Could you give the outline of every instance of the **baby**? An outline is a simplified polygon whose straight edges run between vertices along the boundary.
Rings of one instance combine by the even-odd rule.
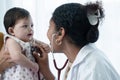
[[[32,52],[36,50],[37,51],[40,53],[41,53],[40,49],[36,47],[36,45],[40,45],[43,46],[46,51],[49,52],[50,50],[48,45],[44,43],[34,39],[33,36],[34,33],[33,28],[33,22],[30,13],[26,10],[22,8],[15,7],[10,9],[6,12],[6,13],[4,17],[4,24],[6,31],[9,34],[5,35],[5,47],[8,49],[10,56],[16,65],[10,68],[5,70],[5,71],[2,75],[2,80],[38,80],[43,78],[42,74],[39,73],[39,67],[34,58],[32,54]],[[42,57],[42,53],[40,56]]]

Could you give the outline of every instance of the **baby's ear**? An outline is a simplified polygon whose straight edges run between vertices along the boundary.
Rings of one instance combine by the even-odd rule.
[[[4,35],[1,31],[0,34],[0,51],[4,43]]]
[[[8,33],[12,35],[14,35],[14,28],[13,27],[9,27],[8,29]]]

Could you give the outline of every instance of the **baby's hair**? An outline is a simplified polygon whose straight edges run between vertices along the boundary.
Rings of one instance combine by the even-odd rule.
[[[4,26],[7,33],[9,34],[8,29],[10,27],[14,27],[14,26],[18,20],[25,18],[28,18],[30,15],[30,13],[26,10],[22,8],[16,7],[12,7],[14,8],[9,9],[6,13],[4,17]]]

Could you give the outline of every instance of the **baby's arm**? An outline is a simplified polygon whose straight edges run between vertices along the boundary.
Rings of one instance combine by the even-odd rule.
[[[21,65],[25,67],[30,68],[35,71],[38,71],[39,69],[39,68],[38,64],[31,61],[24,55],[23,55],[20,45],[14,40],[10,38],[9,37],[6,41],[6,45],[10,54],[11,57],[13,61],[17,64]]]

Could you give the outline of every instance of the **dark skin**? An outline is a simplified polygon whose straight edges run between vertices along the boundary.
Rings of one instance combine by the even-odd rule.
[[[15,65],[12,61],[8,52],[7,49],[6,50],[4,46],[3,46],[0,51],[0,75],[3,71],[4,72],[5,69],[10,67],[14,65]]]
[[[48,58],[48,53],[46,52],[45,51],[42,47],[39,46],[40,50],[41,49],[43,56],[41,57],[40,58],[39,53],[35,52],[33,54],[36,60],[39,65],[40,72],[44,75],[45,80],[54,80],[55,78],[51,72],[49,67]]]

